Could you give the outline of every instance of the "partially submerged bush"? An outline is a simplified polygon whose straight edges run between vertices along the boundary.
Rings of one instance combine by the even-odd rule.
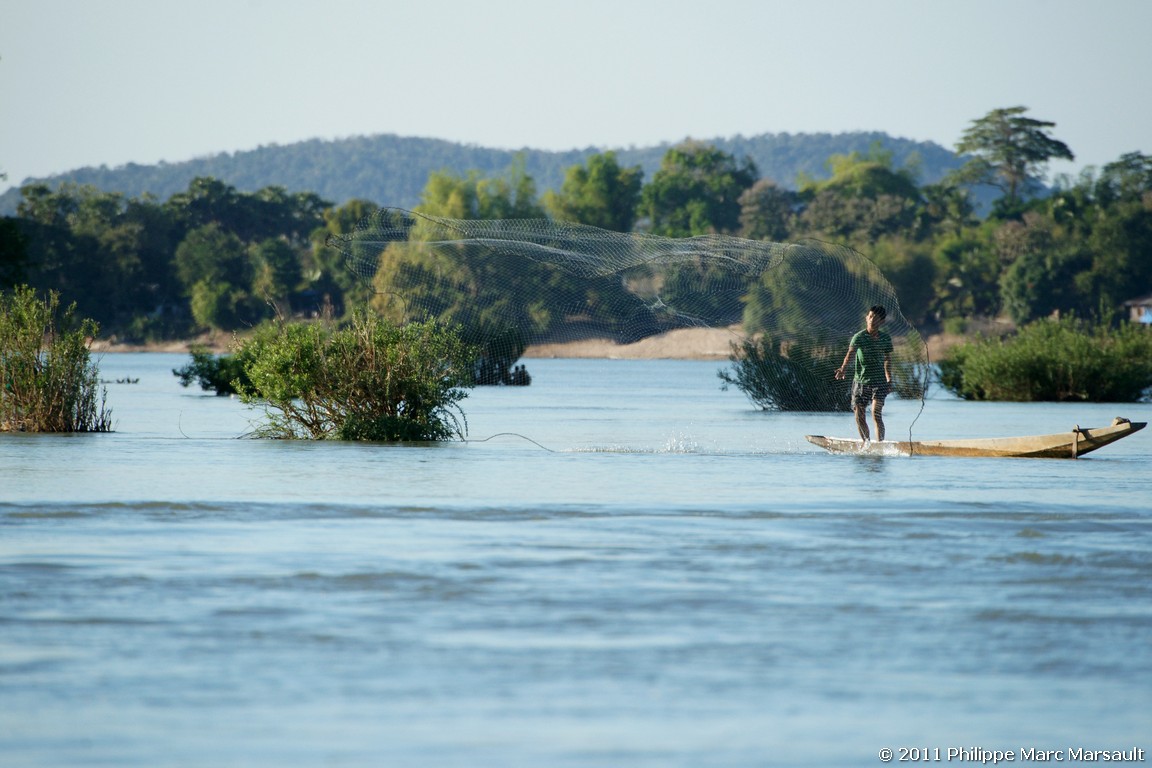
[[[267,421],[256,433],[264,437],[385,441],[438,441],[465,437],[466,423],[457,403],[467,396],[466,388],[471,386],[475,350],[462,342],[456,329],[436,323],[408,323],[400,327],[369,313],[355,315],[351,326],[333,331],[320,324],[277,324],[263,328],[242,345],[237,355],[245,357],[249,383],[239,386],[244,402],[264,404]]]
[[[982,338],[953,347],[948,358],[940,363],[941,383],[958,396],[969,400],[1135,402],[1148,399],[1152,380],[1152,331],[1135,325],[1125,324],[1116,329],[1105,326],[1092,326],[1071,318],[1056,320],[1039,320],[1021,328],[1015,336],[1004,338]]]
[[[106,408],[106,390],[99,386],[98,369],[90,360],[89,340],[99,331],[94,320],[75,318],[75,303],[60,313],[58,292],[51,292],[46,300],[38,299],[32,287],[17,287],[11,294],[0,293],[0,431],[51,432],[105,432],[111,430],[111,411]]]
[[[189,387],[193,382],[197,382],[203,391],[213,391],[218,395],[238,394],[240,386],[251,386],[246,369],[247,359],[243,354],[221,355],[213,355],[204,345],[194,345],[189,348],[192,360],[189,364],[181,368],[173,369],[173,374],[178,377],[182,386]]]
[[[722,370],[718,375],[724,383],[722,389],[732,384],[743,391],[755,405],[766,410],[834,412],[851,410],[852,376],[837,381],[834,375],[847,349],[847,340],[842,348],[833,347],[822,336],[798,337],[783,342],[767,333],[732,345],[732,371]],[[917,362],[904,346],[897,346],[892,356],[890,366],[894,395],[907,399],[923,398],[927,385],[927,365]]]
[[[835,380],[834,375],[844,350],[837,351],[822,343],[778,340],[768,333],[733,344],[730,359],[733,364],[733,371],[721,370],[718,375],[725,382],[722,389],[734,384],[759,408],[787,411],[850,411],[851,380]]]

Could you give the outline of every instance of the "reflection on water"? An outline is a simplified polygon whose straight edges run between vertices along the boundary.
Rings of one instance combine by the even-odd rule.
[[[851,458],[857,471],[872,474],[881,474],[885,471],[885,467],[894,461],[909,457],[893,456],[870,455],[852,455]]]

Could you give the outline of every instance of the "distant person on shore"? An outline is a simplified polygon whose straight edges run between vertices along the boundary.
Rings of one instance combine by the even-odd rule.
[[[865,319],[866,327],[853,336],[843,362],[834,375],[837,380],[844,380],[846,367],[854,356],[854,373],[852,391],[852,405],[859,434],[863,441],[868,442],[870,438],[866,411],[870,403],[878,441],[884,441],[885,429],[882,414],[884,401],[891,389],[891,354],[894,346],[890,335],[880,329],[886,318],[886,308],[880,305],[870,307]]]

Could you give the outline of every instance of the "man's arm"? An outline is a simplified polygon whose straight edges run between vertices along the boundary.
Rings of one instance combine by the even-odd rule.
[[[834,378],[838,380],[845,378],[845,369],[855,350],[855,348],[850,344],[843,361],[840,367],[834,372]],[[887,369],[887,362],[886,364],[886,371]]]

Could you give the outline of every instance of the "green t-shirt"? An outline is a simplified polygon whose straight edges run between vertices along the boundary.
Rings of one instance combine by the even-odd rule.
[[[867,385],[885,384],[886,380],[884,372],[884,356],[892,353],[893,345],[891,337],[881,329],[875,338],[864,329],[853,336],[850,345],[856,349],[854,372],[854,380]]]

